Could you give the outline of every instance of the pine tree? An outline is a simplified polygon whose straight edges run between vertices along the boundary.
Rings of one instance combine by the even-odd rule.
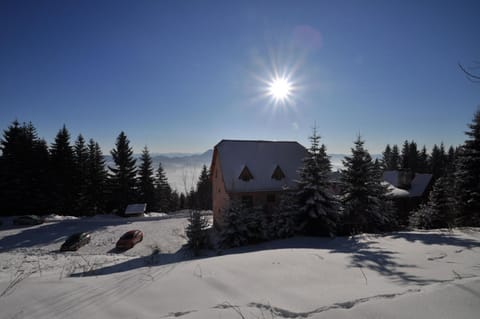
[[[405,140],[402,147],[401,154],[401,164],[400,168],[403,170],[407,170],[410,169],[409,164],[409,153],[410,145],[408,141],[406,140]]]
[[[459,212],[459,221],[460,225],[476,226],[480,226],[480,108],[474,116],[472,123],[469,126],[470,130],[465,132],[467,139],[459,151],[457,163],[457,171],[455,176],[457,193],[457,200]]]
[[[393,170],[396,168],[392,168],[392,152],[391,148],[389,144],[387,144],[385,149],[383,153],[382,154],[382,162],[385,169],[386,170]]]
[[[390,165],[391,170],[398,170],[400,166],[400,162],[401,162],[399,150],[398,146],[395,143],[392,148],[391,156],[390,161],[391,159],[391,167]]]
[[[2,214],[22,214],[35,212],[42,214],[50,209],[50,180],[48,175],[49,163],[49,159],[48,148],[45,141],[39,138],[32,123],[20,125],[18,121],[14,121],[4,132],[3,137],[0,142],[0,148],[2,151],[0,158],[0,205]]]
[[[75,212],[76,187],[75,180],[75,166],[73,150],[70,144],[70,135],[64,124],[57,134],[50,150],[51,156],[51,163],[52,175],[54,183],[53,188],[53,200],[55,212],[61,214],[70,214]]]
[[[336,227],[339,220],[339,206],[331,191],[332,188],[330,180],[331,166],[329,158],[326,153],[326,147],[319,145],[320,136],[317,135],[315,127],[310,138],[311,144],[306,157],[303,161],[303,165],[299,171],[299,180],[297,183],[298,190],[297,195],[300,207],[300,217],[304,231],[310,234],[317,234],[333,236],[336,231]]]
[[[445,177],[441,177],[436,181],[432,190],[429,196],[429,200],[427,204],[420,207],[420,209],[413,213],[410,218],[410,225],[413,227],[429,229],[436,228],[453,227],[455,223],[455,214],[453,194],[452,191],[453,187],[451,179]]]
[[[148,150],[147,146],[145,146],[140,159],[141,163],[139,169],[138,183],[139,197],[139,201],[147,204],[147,211],[152,211],[155,207],[155,190],[154,183],[155,181],[153,175],[152,160]]]
[[[73,150],[75,171],[74,175],[75,183],[76,197],[74,209],[77,215],[80,214],[87,214],[88,212],[87,194],[88,182],[88,149],[85,143],[84,137],[80,134],[75,142]]]
[[[129,145],[129,141],[123,130],[117,138],[116,144],[116,148],[111,151],[112,156],[116,167],[108,167],[112,173],[110,176],[110,180],[112,191],[112,204],[119,212],[123,212],[128,204],[135,202],[137,198],[135,184],[136,186],[136,170],[135,165],[136,161],[133,157],[133,150]]]
[[[105,168],[105,161],[99,144],[90,138],[88,146],[87,175],[87,186],[86,195],[88,210],[88,214],[96,214],[105,212],[106,208],[105,201],[106,203],[107,179],[107,172]]]
[[[417,144],[413,141],[411,141],[408,148],[408,168],[413,172],[417,172],[418,170],[418,164],[419,154],[417,148]]]
[[[425,144],[422,148],[422,149],[419,154],[418,161],[418,172],[421,173],[427,173],[430,171],[428,161],[428,155],[427,150]]]
[[[455,171],[456,159],[456,151],[454,147],[452,146],[450,146],[447,154],[446,161],[446,168],[445,166],[446,174],[450,176],[452,176],[453,175]]]
[[[197,200],[198,208],[202,210],[212,210],[212,186],[211,182],[210,173],[206,166],[207,165],[203,165],[199,180],[197,183]]]
[[[174,197],[172,190],[169,184],[164,170],[161,163],[159,163],[159,166],[156,172],[155,185],[155,194],[156,208],[163,212],[172,211],[173,206],[175,206],[175,209],[178,208],[178,204],[172,205],[173,201],[178,201],[181,199],[176,199],[172,200],[172,196]],[[178,198],[178,193],[175,193],[177,196]],[[184,208],[183,206],[180,208]]]
[[[344,231],[347,233],[376,232],[387,228],[392,221],[391,213],[386,196],[386,189],[382,184],[382,173],[374,164],[368,151],[363,147],[364,142],[359,136],[355,143],[355,148],[352,148],[352,157],[347,156],[343,162],[345,169],[341,171],[341,180],[343,184],[342,201],[344,212]]]
[[[431,172],[433,176],[432,177],[434,180],[445,175],[446,171],[445,162],[446,164],[446,156],[444,146],[442,142],[439,148],[436,144],[435,144],[432,150],[430,158],[430,164]]]
[[[201,249],[207,246],[208,240],[207,233],[206,231],[209,225],[207,220],[201,213],[200,211],[196,210],[191,210],[188,220],[188,224],[185,231],[186,235],[188,239],[188,245],[193,251],[196,256],[198,256]]]

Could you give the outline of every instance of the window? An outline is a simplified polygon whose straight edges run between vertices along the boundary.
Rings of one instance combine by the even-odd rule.
[[[239,179],[248,182],[250,180],[254,178],[247,166],[245,165],[242,171],[239,176]]]
[[[281,180],[285,178],[285,175],[279,166],[280,165],[277,165],[271,177],[273,179],[277,180]]]

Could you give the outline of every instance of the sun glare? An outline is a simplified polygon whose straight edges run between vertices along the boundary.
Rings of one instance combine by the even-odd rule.
[[[275,100],[276,101],[283,102],[287,100],[291,94],[292,90],[292,86],[290,82],[285,78],[274,78],[269,85],[269,93]]]

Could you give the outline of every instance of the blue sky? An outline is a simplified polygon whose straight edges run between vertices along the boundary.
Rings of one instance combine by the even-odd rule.
[[[359,132],[366,140],[366,146],[373,153],[379,153],[387,143],[400,144],[407,138],[430,148],[434,143],[459,144],[464,140],[464,132],[480,102],[480,85],[469,82],[457,67],[458,61],[467,66],[480,59],[480,1],[85,1],[6,1],[0,1],[0,128],[5,129],[13,119],[32,122],[49,144],[64,123],[74,138],[80,133],[99,142],[105,154],[111,150],[120,131],[125,131],[137,153],[145,144],[154,152],[201,152],[211,148],[222,139],[296,140],[305,145],[315,123],[330,153],[347,153]],[[289,102],[276,104],[264,94],[273,70],[287,75],[294,88]]]

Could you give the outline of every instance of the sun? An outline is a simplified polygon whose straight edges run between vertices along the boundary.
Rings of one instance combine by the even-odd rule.
[[[280,102],[284,102],[290,98],[292,91],[292,85],[288,80],[287,78],[279,77],[277,77],[272,80],[269,84],[268,91],[269,94],[275,101]]]

